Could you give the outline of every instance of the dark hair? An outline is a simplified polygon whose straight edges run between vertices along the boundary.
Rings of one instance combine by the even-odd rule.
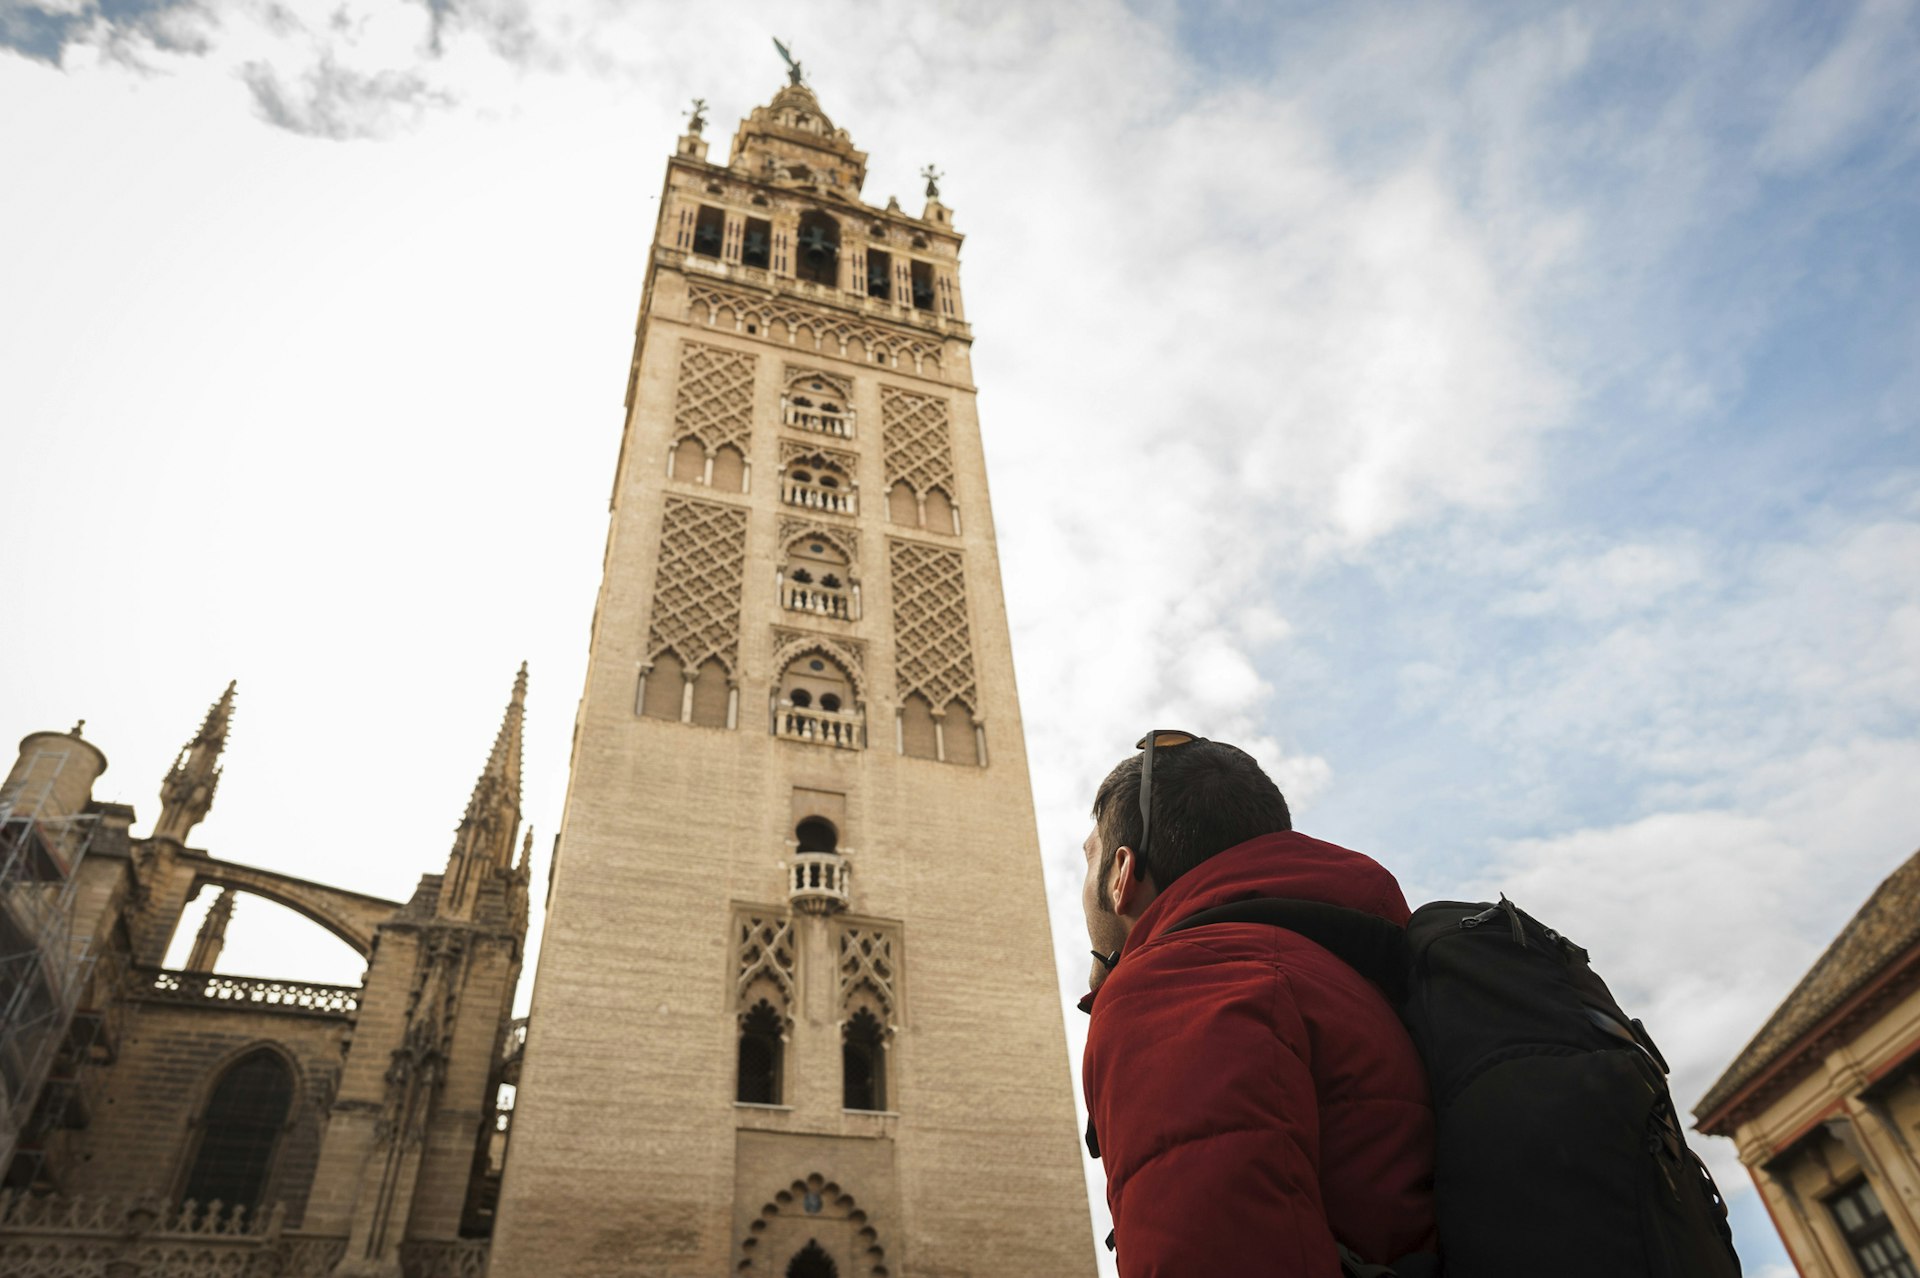
[[[1250,755],[1228,744],[1201,739],[1180,746],[1156,748],[1152,802],[1153,837],[1147,850],[1144,869],[1160,891],[1210,857],[1264,834],[1291,830],[1291,816],[1283,795]],[[1141,834],[1139,794],[1142,757],[1138,753],[1119,763],[1099,786],[1092,810],[1102,847],[1100,875],[1103,897],[1114,855],[1120,846],[1138,848]]]

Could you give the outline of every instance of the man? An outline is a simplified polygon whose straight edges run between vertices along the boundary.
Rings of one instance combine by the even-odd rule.
[[[1433,1248],[1433,1117],[1420,1059],[1386,996],[1352,968],[1298,933],[1261,923],[1220,923],[1168,931],[1200,910],[1257,896],[1313,901],[1370,912],[1404,928],[1409,909],[1393,875],[1366,856],[1293,832],[1284,797],[1251,757],[1232,746],[1177,732],[1157,732],[1107,776],[1095,797],[1083,904],[1097,959],[1083,1008],[1092,1014],[1083,1067],[1091,1147],[1104,1160],[1121,1278],[1339,1278],[1341,1246],[1374,1265]],[[1149,826],[1142,822],[1141,781],[1150,755]]]

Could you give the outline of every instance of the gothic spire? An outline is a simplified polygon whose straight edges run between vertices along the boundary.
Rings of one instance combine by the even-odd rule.
[[[198,733],[178,754],[161,787],[162,810],[151,837],[184,842],[190,831],[205,819],[210,810],[221,773],[218,760],[225,747],[233,710],[237,681],[233,681],[209,710]]]
[[[528,671],[523,661],[516,676],[511,697],[487,762],[475,786],[459,827],[442,884],[441,912],[467,915],[481,882],[492,872],[510,873],[520,817],[522,731]]]

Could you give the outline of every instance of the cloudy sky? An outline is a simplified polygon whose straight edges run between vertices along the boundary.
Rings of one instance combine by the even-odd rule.
[[[636,305],[664,162],[691,96],[710,99],[716,139],[781,82],[769,35],[794,43],[826,108],[873,157],[867,197],[917,199],[916,169],[934,160],[967,241],[965,282],[1064,992],[1083,983],[1078,851],[1091,785],[1148,724],[1184,726],[1253,747],[1282,780],[1306,830],[1378,855],[1417,899],[1504,891],[1587,944],[1624,1003],[1655,1027],[1690,1105],[1875,884],[1920,843],[1911,778],[1920,774],[1920,171],[1920,14],[1914,3],[1484,4],[750,4],[0,0],[0,540],[9,580],[0,733],[87,724],[114,764],[96,791],[155,815],[157,780],[221,686],[238,677],[241,703],[217,809],[196,840],[221,854],[399,897],[441,861],[520,659],[532,662],[526,807],[544,848],[559,816]],[[222,967],[355,980],[352,957],[248,900]],[[1786,1274],[1756,1198],[1722,1142],[1709,1142],[1753,1273]]]

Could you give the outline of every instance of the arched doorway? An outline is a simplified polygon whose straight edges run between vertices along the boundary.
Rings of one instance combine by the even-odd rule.
[[[815,1240],[811,1240],[790,1260],[785,1271],[785,1278],[838,1278],[837,1266]]]

